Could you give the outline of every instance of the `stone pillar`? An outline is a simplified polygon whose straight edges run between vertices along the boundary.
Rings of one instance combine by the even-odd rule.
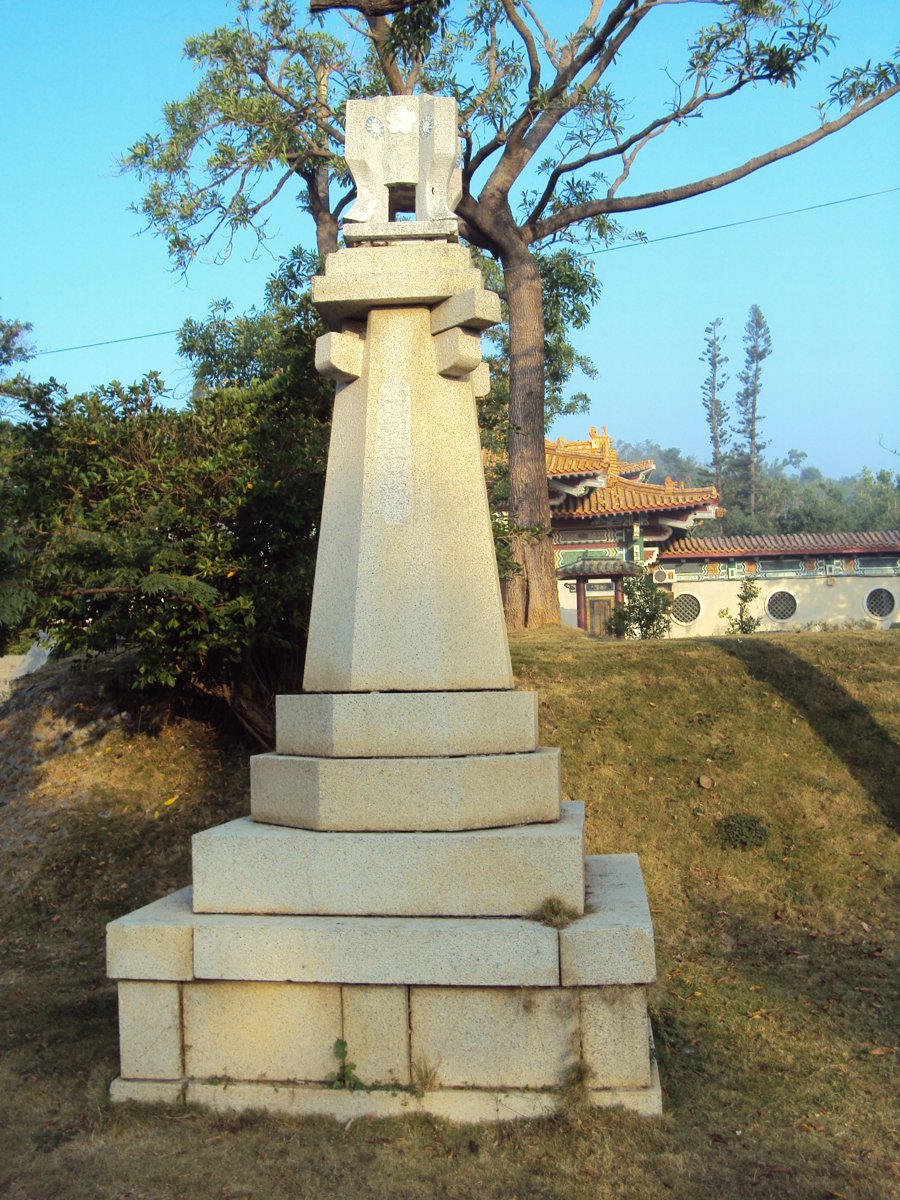
[[[459,191],[455,104],[433,97],[394,97],[347,104],[347,160],[359,187],[353,227],[313,285],[313,298],[332,330],[317,343],[316,366],[337,384],[304,679],[304,694],[277,697],[276,752],[251,759],[251,814],[193,837],[193,885],[108,927],[108,970],[119,981],[122,1072],[111,1097],[352,1119],[420,1111],[469,1122],[541,1115],[554,1109],[573,1074],[585,1080],[590,1101],[650,1114],[660,1111],[659,1081],[650,1054],[646,987],[655,974],[652,925],[635,855],[584,856],[584,804],[561,801],[559,751],[539,748],[536,696],[513,688],[481,458],[475,401],[488,387],[479,334],[500,318],[499,304],[458,242],[451,208]],[[343,1087],[340,1068],[348,1058],[362,1087]],[[406,205],[415,220],[391,221]]]

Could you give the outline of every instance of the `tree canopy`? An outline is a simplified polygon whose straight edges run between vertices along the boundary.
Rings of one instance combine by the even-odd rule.
[[[194,366],[196,382],[192,398],[182,411],[163,404],[163,385],[154,373],[128,387],[116,382],[73,397],[55,380],[43,385],[20,376],[10,384],[22,404],[23,421],[0,425],[0,646],[21,633],[50,632],[56,652],[133,650],[138,683],[180,689],[193,687],[223,697],[248,728],[264,742],[272,731],[274,693],[299,689],[314,568],[330,419],[330,388],[313,370],[312,346],[322,329],[306,295],[291,298],[291,268],[275,279],[265,311],[236,318],[217,305],[207,322],[188,322],[181,332],[182,352]]]
[[[501,264],[509,310],[509,516],[512,527],[550,529],[544,469],[545,329],[548,292],[538,256],[622,236],[622,216],[721,188],[834,134],[900,91],[898,60],[845,67],[833,79],[815,124],[783,144],[766,147],[742,162],[647,192],[628,191],[633,165],[661,137],[751,87],[774,84],[787,96],[806,68],[829,52],[832,40],[826,23],[832,0],[722,0],[700,5],[704,19],[675,67],[670,56],[671,99],[656,113],[632,115],[628,99],[628,62],[639,50],[631,40],[641,26],[652,21],[672,0],[584,0],[577,11],[537,0],[421,0],[417,3],[317,3],[329,24],[304,20],[287,0],[240,0],[236,21],[188,41],[185,52],[201,74],[194,92],[165,106],[163,132],[148,134],[133,146],[124,161],[147,185],[141,208],[150,226],[165,238],[174,264],[182,269],[207,246],[225,256],[242,230],[264,237],[270,203],[290,191],[314,220],[319,254],[337,247],[338,219],[354,193],[341,157],[343,108],[349,97],[421,91],[455,95],[460,105],[464,196],[458,208],[462,236]],[[507,590],[508,618],[512,627],[559,619],[550,538],[524,538],[516,550],[524,569]]]

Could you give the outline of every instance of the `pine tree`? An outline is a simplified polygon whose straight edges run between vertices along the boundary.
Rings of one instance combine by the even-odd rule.
[[[741,386],[735,399],[739,418],[737,433],[743,440],[741,456],[745,470],[748,511],[752,520],[756,515],[761,454],[766,445],[759,437],[759,427],[763,419],[759,412],[759,401],[762,384],[761,364],[771,353],[771,335],[765,319],[759,306],[754,304],[750,309],[744,333],[745,365],[738,377]]]
[[[721,498],[722,490],[723,460],[728,448],[730,415],[727,405],[722,398],[721,392],[728,380],[724,367],[728,360],[722,349],[724,338],[718,335],[723,318],[716,318],[705,329],[706,338],[704,354],[700,356],[709,366],[708,375],[702,386],[703,402],[709,428],[712,452],[712,462],[716,488]]]

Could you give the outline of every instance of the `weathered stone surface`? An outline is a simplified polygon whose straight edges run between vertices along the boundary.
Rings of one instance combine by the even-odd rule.
[[[181,1016],[178,984],[166,982],[145,982],[121,981],[118,986],[119,1032],[121,1073],[123,1077],[153,1080],[171,1080],[180,1078],[183,1073]]]
[[[388,246],[355,246],[327,256],[325,274],[312,280],[312,299],[325,320],[334,327],[347,318],[362,319],[377,306],[422,305],[429,309],[462,292],[485,291],[481,274],[472,264],[470,252],[460,245],[433,241],[410,241]]]
[[[502,317],[499,297],[495,293],[480,287],[471,289],[453,296],[433,309],[431,313],[431,331],[434,336],[455,327],[482,330],[499,323]]]
[[[490,369],[487,363],[481,363],[469,376],[469,380],[472,384],[474,396],[480,398],[487,396],[490,391],[491,382]]]
[[[341,989],[343,1020],[343,1038],[347,1045],[348,1059],[354,1063],[356,1076],[366,1084],[396,1083],[404,1085],[411,1083],[409,1037],[408,988],[400,986],[346,986]]]
[[[238,912],[348,915],[446,916],[519,916],[531,913],[552,895],[582,913],[584,903],[583,804],[564,802],[559,823],[448,833],[334,833],[282,828],[242,818],[197,834],[193,838],[194,912]]]
[[[301,1080],[324,1081],[339,1068],[333,1046],[342,1034],[340,988],[332,985],[317,985],[235,982],[197,983],[183,984],[183,1010],[185,1049],[185,1075],[196,1078],[215,1077],[249,1080]]]
[[[560,808],[559,751],[553,748],[523,754],[414,758],[342,759],[265,754],[251,758],[251,813],[254,821],[313,830],[354,831],[467,830],[558,820]]]
[[[502,610],[472,390],[469,382],[437,375],[428,308],[375,309],[368,316],[364,376],[342,388],[336,395],[304,677],[305,692],[425,691],[509,689],[513,683]]]
[[[106,932],[107,975],[114,979],[158,980],[186,980],[192,977],[192,943],[194,918],[191,903],[192,889],[187,887],[109,923]]]
[[[134,1080],[117,1077],[110,1084],[110,1100],[114,1103],[132,1103],[179,1105],[184,1103],[185,1083],[180,1079],[173,1081]]]
[[[348,101],[346,108],[344,157],[356,185],[356,199],[344,215],[344,222],[388,223],[397,211],[413,211],[416,223],[453,219],[453,213],[462,196],[462,185],[457,107],[454,98],[427,94],[384,96]],[[410,192],[398,206],[397,184]]]
[[[439,374],[455,378],[461,378],[468,375],[478,367],[482,361],[481,339],[477,334],[473,334],[458,328],[452,328],[434,337],[435,366]]]
[[[583,1060],[591,1072],[591,1084],[596,1087],[613,1088],[627,1087],[638,1088],[649,1087],[651,1082],[650,1045],[650,1030],[645,987],[610,986],[580,989]]]
[[[568,1070],[579,1060],[579,1018],[577,993],[567,989],[414,988],[410,989],[411,1054],[414,1080],[440,1087],[557,1087],[564,1084]]]
[[[493,986],[539,986],[559,984],[557,931],[531,921],[513,919],[287,916],[195,914],[194,970],[198,979],[220,979],[365,984],[399,984]]]
[[[533,692],[501,690],[497,691],[409,692],[281,695],[276,698],[276,753],[283,754],[345,758],[405,757],[524,753],[538,748],[537,697]]]
[[[173,1103],[187,1103],[220,1112],[265,1111],[293,1117],[326,1116],[345,1122],[352,1119],[399,1117],[416,1111],[457,1123],[472,1123],[540,1117],[552,1114],[559,1107],[559,1097],[555,1093],[512,1090],[497,1091],[460,1089],[438,1090],[419,1095],[401,1091],[352,1091],[310,1086],[276,1085],[265,1083],[226,1083],[195,1081],[173,1083],[116,1079],[111,1086],[112,1102]],[[597,1090],[589,1093],[590,1102],[599,1107],[621,1107],[649,1117],[662,1113],[658,1075],[654,1069],[654,1081],[650,1088]]]
[[[359,378],[363,371],[364,343],[361,337],[351,333],[330,332],[317,339],[315,350],[315,364],[317,372],[328,378],[341,382],[347,382]]]
[[[649,983],[656,978],[654,938],[650,913],[637,854],[591,856],[586,859],[586,914],[560,932],[561,982],[565,985],[591,985]]]

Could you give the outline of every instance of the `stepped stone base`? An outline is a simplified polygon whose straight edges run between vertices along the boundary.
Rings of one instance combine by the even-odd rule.
[[[441,1089],[423,1092],[392,1090],[341,1090],[312,1085],[187,1081],[153,1081],[119,1078],[113,1081],[110,1094],[113,1102],[161,1103],[171,1105],[187,1104],[222,1112],[263,1111],[289,1117],[326,1116],[343,1122],[363,1118],[386,1118],[421,1113],[457,1123],[475,1123],[544,1117],[556,1112],[564,1101],[558,1092],[509,1089]],[[590,1103],[597,1107],[622,1107],[646,1118],[662,1114],[662,1103],[658,1072],[654,1062],[651,1085],[647,1088],[590,1089],[587,1094]]]
[[[108,931],[108,971],[119,983],[121,1074],[110,1092],[114,1100],[201,1104],[210,1107],[338,1116],[385,1116],[420,1110],[462,1121],[538,1115],[558,1107],[574,1074],[587,1074],[591,1103],[623,1105],[650,1116],[660,1111],[659,1085],[652,1062],[645,987],[655,975],[650,916],[635,855],[588,858],[587,914],[561,930],[519,918],[406,918],[194,913],[188,888],[110,924]],[[344,1040],[359,1090],[331,1087],[340,1065],[334,1048]]]
[[[234,913],[425,916],[526,916],[548,899],[555,896],[578,913],[584,912],[583,803],[567,802],[558,822],[471,831],[376,833],[324,832],[275,826],[241,818],[193,835],[193,906],[197,912]]]
[[[539,749],[528,753],[471,755],[451,757],[339,758],[268,754],[251,757],[251,816],[257,822],[310,830],[336,832],[458,831],[556,821],[560,813],[560,774],[558,749]]]
[[[499,690],[447,692],[390,692],[282,695],[276,696],[276,753],[341,758],[413,757],[521,753],[538,749],[537,695],[532,692]]]

